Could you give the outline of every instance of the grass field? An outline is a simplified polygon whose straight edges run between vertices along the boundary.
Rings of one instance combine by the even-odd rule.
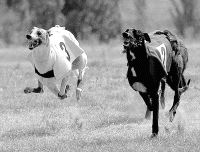
[[[69,81],[71,88],[68,99],[60,100],[52,94],[45,87],[45,93],[41,94],[24,94],[23,89],[27,86],[36,86],[37,82],[34,76],[33,69],[28,61],[25,60],[29,50],[22,47],[0,48],[0,148],[0,152],[100,152],[161,151],[173,152],[178,151],[184,152],[193,151],[200,151],[200,90],[200,62],[199,58],[200,54],[200,45],[188,42],[189,56],[189,62],[186,72],[185,70],[186,78],[192,78],[191,87],[181,98],[181,102],[175,119],[173,123],[168,122],[167,113],[172,104],[173,97],[173,93],[167,86],[166,93],[166,110],[160,109],[160,119],[159,117],[160,130],[158,138],[150,139],[151,129],[151,120],[144,120],[145,106],[138,94],[129,87],[126,77],[126,61],[125,56],[121,53],[122,49],[121,45],[119,41],[115,41],[108,44],[101,44],[94,42],[86,42],[82,43],[83,48],[87,51],[89,62],[89,69],[85,76],[85,82],[83,95],[81,100],[78,104],[75,99],[75,78],[72,77]]]

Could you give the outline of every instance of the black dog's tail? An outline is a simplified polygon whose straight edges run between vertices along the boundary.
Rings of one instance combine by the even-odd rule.
[[[165,31],[157,31],[153,34],[161,35],[162,34],[166,36],[166,37],[170,42],[175,41],[177,42],[177,37],[173,34],[171,34],[173,33],[168,30],[163,30]]]
[[[189,79],[187,83],[188,84],[183,85],[185,86],[178,89],[178,90],[180,94],[184,93],[187,89],[188,91],[189,85],[191,80]]]

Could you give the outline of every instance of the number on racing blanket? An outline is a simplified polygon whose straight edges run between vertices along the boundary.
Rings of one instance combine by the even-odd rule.
[[[67,58],[70,62],[70,57],[69,53],[66,48],[65,44],[62,42],[59,43],[61,50],[64,50],[67,54]]]
[[[163,44],[159,45],[161,46],[156,47],[156,48],[159,52],[161,56],[161,60],[163,65],[164,65],[164,66],[166,70],[166,64],[167,54],[167,50],[165,45]]]

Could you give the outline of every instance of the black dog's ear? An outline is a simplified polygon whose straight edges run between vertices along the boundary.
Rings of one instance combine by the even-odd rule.
[[[128,32],[130,30],[128,29],[127,28],[125,32]]]
[[[144,36],[145,40],[149,42],[150,44],[151,40],[149,36],[148,33],[144,33]]]
[[[126,31],[122,33],[122,35],[124,38],[128,38],[128,33]]]
[[[132,29],[133,36],[134,35],[136,35],[137,30],[136,29]]]

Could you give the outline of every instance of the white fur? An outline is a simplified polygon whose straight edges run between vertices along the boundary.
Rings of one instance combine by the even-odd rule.
[[[84,50],[80,47],[78,41],[77,41],[72,33],[68,31],[63,27],[61,27],[57,25],[57,26],[53,27],[46,32],[46,33],[50,33],[50,37],[47,36],[46,42],[44,42],[40,45],[32,50],[28,57],[31,62],[37,69],[41,74],[45,73],[53,69],[55,77],[53,78],[44,78],[36,74],[39,81],[43,84],[47,86],[51,92],[53,92],[56,96],[65,94],[65,90],[67,83],[68,78],[70,71],[76,71],[77,75],[78,78],[82,80],[84,74],[86,69],[87,69],[87,55],[86,55]],[[61,80],[61,85],[60,90],[58,89],[56,84],[58,80]],[[60,46],[60,42],[64,43],[65,47],[68,52],[68,54],[64,51],[66,50]],[[35,37],[34,33],[37,33],[38,28],[36,28],[32,29],[37,31],[32,32],[32,36],[37,38],[37,34]],[[67,59],[68,55],[69,53],[70,59],[70,61]]]

